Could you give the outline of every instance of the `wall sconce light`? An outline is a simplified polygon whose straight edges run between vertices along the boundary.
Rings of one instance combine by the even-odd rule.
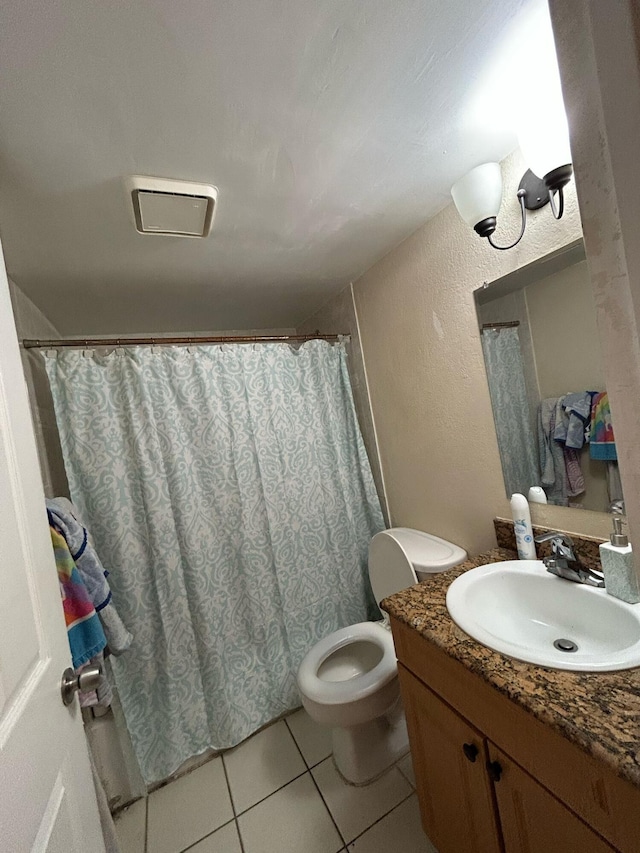
[[[485,163],[473,169],[453,185],[451,192],[456,207],[461,216],[480,236],[485,237],[496,250],[507,250],[520,243],[526,227],[526,210],[537,210],[549,203],[555,219],[560,219],[564,211],[564,187],[571,179],[573,173],[568,138],[568,130],[553,137],[548,131],[548,123],[532,121],[519,136],[520,147],[531,168],[522,176],[517,193],[521,210],[521,229],[518,238],[509,246],[500,246],[493,242],[492,235],[496,227],[496,220],[502,198],[502,182],[501,169],[499,163]]]

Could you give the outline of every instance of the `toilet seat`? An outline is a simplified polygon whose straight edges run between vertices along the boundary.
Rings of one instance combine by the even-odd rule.
[[[353,703],[374,693],[394,678],[397,674],[397,663],[395,650],[391,633],[378,623],[362,622],[338,630],[321,640],[307,653],[298,670],[298,685],[301,693],[313,701],[325,705],[341,705],[345,703]],[[323,680],[318,674],[320,668],[335,652],[357,642],[366,642],[374,644],[380,650],[382,657],[369,671],[342,681]]]

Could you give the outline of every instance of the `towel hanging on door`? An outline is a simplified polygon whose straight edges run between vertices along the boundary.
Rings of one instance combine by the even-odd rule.
[[[55,558],[71,654],[74,668],[77,669],[89,661],[106,647],[107,642],[103,629],[83,580],[71,555],[67,542],[60,532],[50,526],[50,532]]]
[[[66,541],[72,557],[88,591],[103,628],[107,640],[109,653],[118,656],[131,647],[133,637],[124,624],[112,600],[111,590],[108,581],[108,573],[104,568],[94,548],[87,528],[82,524],[75,506],[67,498],[55,498],[45,500],[50,523],[60,532]]]

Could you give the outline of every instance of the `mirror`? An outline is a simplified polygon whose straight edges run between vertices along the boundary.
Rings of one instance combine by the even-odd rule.
[[[507,496],[519,491],[533,501],[606,512],[624,512],[616,451],[614,427],[605,387],[593,296],[581,241],[479,289],[475,294],[477,313]]]

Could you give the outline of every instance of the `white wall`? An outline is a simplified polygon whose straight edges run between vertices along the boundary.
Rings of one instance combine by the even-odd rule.
[[[68,496],[68,487],[51,394],[42,356],[37,349],[26,350],[22,349],[21,353],[25,378],[27,384],[44,490],[47,497]],[[54,326],[17,285],[10,281],[10,292],[14,313],[14,317],[19,340],[26,338],[37,339],[60,339],[60,335]]]

